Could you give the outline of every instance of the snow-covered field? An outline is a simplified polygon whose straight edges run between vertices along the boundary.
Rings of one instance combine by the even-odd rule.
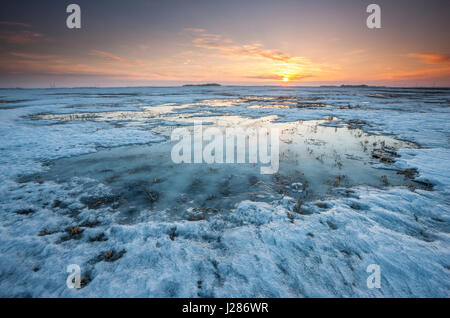
[[[449,297],[450,290],[450,90],[435,89],[353,88],[224,87],[175,87],[167,88],[0,89],[0,297],[315,297]],[[174,164],[170,159],[170,133],[174,127],[191,127],[197,119],[207,126],[276,127],[280,129],[280,169],[276,175],[261,175],[253,164]],[[66,287],[67,267],[77,263],[82,269],[82,288],[77,290]],[[375,263],[381,268],[381,288],[368,289],[366,268]]]

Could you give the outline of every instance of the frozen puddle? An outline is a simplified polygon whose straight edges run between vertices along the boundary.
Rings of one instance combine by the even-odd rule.
[[[207,117],[209,125],[203,123],[203,129],[213,126],[223,130],[227,127],[278,127],[280,134],[280,153],[279,172],[271,175],[261,175],[259,164],[175,164],[171,159],[171,150],[175,142],[169,141],[153,144],[102,149],[95,153],[60,159],[49,163],[48,171],[36,175],[21,176],[20,182],[51,180],[60,183],[70,182],[75,177],[104,184],[109,191],[103,195],[81,193],[80,201],[90,209],[109,208],[119,213],[118,219],[119,223],[131,223],[142,222],[151,218],[200,220],[219,213],[227,213],[243,200],[271,202],[287,196],[299,203],[293,210],[298,213],[308,214],[301,207],[302,202],[320,200],[339,195],[351,193],[350,187],[365,185],[375,187],[398,186],[421,187],[413,181],[414,171],[400,174],[391,167],[395,159],[395,151],[400,148],[414,147],[414,145],[385,136],[369,134],[358,128],[352,127],[336,119],[282,123],[272,121],[277,117],[250,119],[235,116]],[[172,127],[159,126],[154,132],[169,137]]]

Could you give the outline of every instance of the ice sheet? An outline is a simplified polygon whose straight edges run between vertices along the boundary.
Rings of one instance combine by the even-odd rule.
[[[357,296],[380,297],[389,296],[448,297],[450,289],[449,214],[450,158],[449,135],[449,91],[436,89],[350,88],[219,87],[215,88],[160,88],[1,90],[0,127],[1,139],[0,176],[0,296],[100,296],[200,297],[305,296]],[[114,159],[127,154],[156,154],[151,149],[163,150],[172,126],[188,126],[199,118],[214,125],[221,116],[225,122],[229,119],[256,120],[285,128],[303,120],[303,127],[316,127],[316,137],[304,133],[288,134],[284,149],[304,154],[308,147],[326,154],[334,146],[342,158],[345,176],[356,168],[358,178],[346,185],[332,185],[332,192],[304,198],[299,208],[300,189],[307,178],[311,184],[324,170],[326,175],[317,179],[324,180],[341,170],[325,160],[326,170],[315,156],[304,156],[302,172],[309,174],[291,181],[287,193],[278,193],[276,188],[268,187],[253,195],[240,191],[244,181],[236,183],[234,199],[219,212],[199,213],[195,205],[171,205],[185,208],[177,219],[169,217],[171,208],[169,200],[158,209],[144,210],[140,202],[131,202],[131,222],[115,204],[116,192],[131,174],[125,173],[109,183],[105,179],[115,176],[108,171],[101,179],[99,171],[142,168],[140,160],[114,164]],[[395,162],[387,164],[371,158],[372,150],[362,151],[365,138],[373,149],[375,140],[392,140],[397,145]],[[86,284],[80,291],[66,288],[66,267],[71,263],[80,264]],[[379,264],[381,268],[382,289],[369,289],[366,284],[368,264]],[[360,135],[363,145],[358,149],[355,135],[339,148],[340,140],[334,137],[351,133]],[[409,179],[395,172],[413,168],[418,171]],[[250,167],[240,167],[242,180],[253,175]],[[392,183],[380,184],[380,173],[392,176]],[[177,171],[161,176],[176,184]],[[178,176],[179,182],[190,180],[186,171]],[[206,193],[199,188],[191,195],[200,197]],[[286,159],[286,167],[295,163],[294,156]],[[225,177],[225,171],[219,171],[218,181]],[[145,169],[135,172],[147,177]],[[112,259],[105,256],[111,250]],[[167,192],[168,187],[156,190]]]

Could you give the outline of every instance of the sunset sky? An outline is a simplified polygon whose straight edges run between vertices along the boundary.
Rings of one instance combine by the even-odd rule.
[[[235,0],[131,1],[82,0],[62,1],[19,1],[2,2],[0,12],[0,87],[131,86],[169,86],[190,83],[216,82],[226,85],[299,85],[364,84],[402,86],[450,86],[450,1],[379,1],[343,0],[293,1]],[[71,29],[66,28],[66,6],[71,3],[79,3],[82,13],[82,29]],[[382,29],[368,29],[366,25],[366,6],[374,2],[381,6]]]

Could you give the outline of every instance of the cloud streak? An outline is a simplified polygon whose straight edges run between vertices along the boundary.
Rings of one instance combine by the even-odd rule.
[[[0,62],[0,71],[5,73],[14,74],[21,73],[25,74],[54,75],[73,75],[78,76],[82,75],[93,76],[102,76],[121,77],[126,78],[130,77],[141,78],[145,78],[144,74],[140,72],[134,72],[127,70],[121,70],[81,63],[77,63],[73,61],[49,55],[39,55],[23,53],[16,53],[12,54],[15,58],[11,59],[2,59]]]
[[[192,32],[196,35],[193,41],[194,45],[199,48],[211,49],[220,51],[226,55],[234,55],[267,59],[274,61],[289,62],[294,58],[277,50],[264,49],[262,45],[259,43],[246,44],[241,46],[233,44],[232,40],[224,38],[220,35],[208,33],[203,29],[191,28],[190,28],[184,30]]]
[[[96,56],[106,60],[116,62],[121,64],[130,65],[140,66],[149,65],[149,63],[144,62],[140,60],[135,60],[123,58],[108,52],[104,51],[96,50],[92,50],[89,54],[93,56]]]
[[[0,21],[0,25],[10,26],[15,27],[23,27],[27,28],[32,26],[31,25],[26,23],[18,22],[4,21]]]
[[[0,31],[0,41],[2,42],[6,42],[12,44],[27,44],[35,42],[41,40],[45,39],[44,35],[40,33],[28,31],[29,30],[24,30],[20,31]]]
[[[450,65],[450,54],[432,53],[409,53],[408,56],[421,59],[424,63],[429,64]]]
[[[32,26],[29,24],[20,22],[4,21],[0,21],[0,26],[3,26],[3,28],[0,32],[0,42],[12,44],[16,44],[22,45],[32,43],[41,40],[45,39],[44,35],[38,32],[34,32],[23,28],[29,28]],[[16,30],[18,26],[19,30]]]

